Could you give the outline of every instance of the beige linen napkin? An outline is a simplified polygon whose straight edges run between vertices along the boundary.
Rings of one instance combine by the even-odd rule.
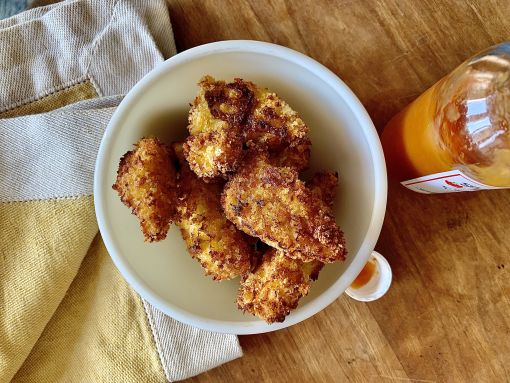
[[[202,331],[180,323],[166,316],[144,301],[127,285],[113,265],[99,236],[93,208],[92,181],[95,158],[102,134],[115,108],[125,93],[146,73],[176,51],[166,6],[162,1],[126,0],[74,0],[31,10],[0,22],[0,382],[124,382],[156,382],[185,379],[242,355],[237,337]]]

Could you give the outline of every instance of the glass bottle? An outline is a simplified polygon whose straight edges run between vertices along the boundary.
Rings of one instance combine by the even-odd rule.
[[[504,43],[490,48],[468,60],[434,85],[398,114],[386,125],[381,138],[390,177],[395,178],[408,188],[423,193],[438,193],[510,187],[510,43]]]

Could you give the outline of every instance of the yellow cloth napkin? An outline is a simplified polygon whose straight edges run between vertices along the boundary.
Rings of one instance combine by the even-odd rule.
[[[113,265],[98,233],[93,207],[92,186],[93,165],[103,130],[121,97],[149,70],[176,52],[167,9],[162,1],[127,0],[74,0],[31,10],[0,22],[0,174],[0,382],[158,382],[184,379],[242,355],[237,337],[198,330],[172,320],[145,302],[127,285]]]

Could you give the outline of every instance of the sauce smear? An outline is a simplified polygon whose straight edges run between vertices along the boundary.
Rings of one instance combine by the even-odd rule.
[[[362,287],[368,283],[374,274],[376,270],[376,265],[375,261],[371,259],[364,267],[360,273],[356,278],[351,285],[351,287],[356,289]]]

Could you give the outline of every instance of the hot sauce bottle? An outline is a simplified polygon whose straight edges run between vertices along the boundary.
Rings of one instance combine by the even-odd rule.
[[[396,179],[409,189],[423,193],[438,193],[506,188],[510,186],[510,43],[504,43],[488,49],[463,63],[452,72],[434,85],[398,114],[392,118],[385,128],[381,138],[390,177]]]

